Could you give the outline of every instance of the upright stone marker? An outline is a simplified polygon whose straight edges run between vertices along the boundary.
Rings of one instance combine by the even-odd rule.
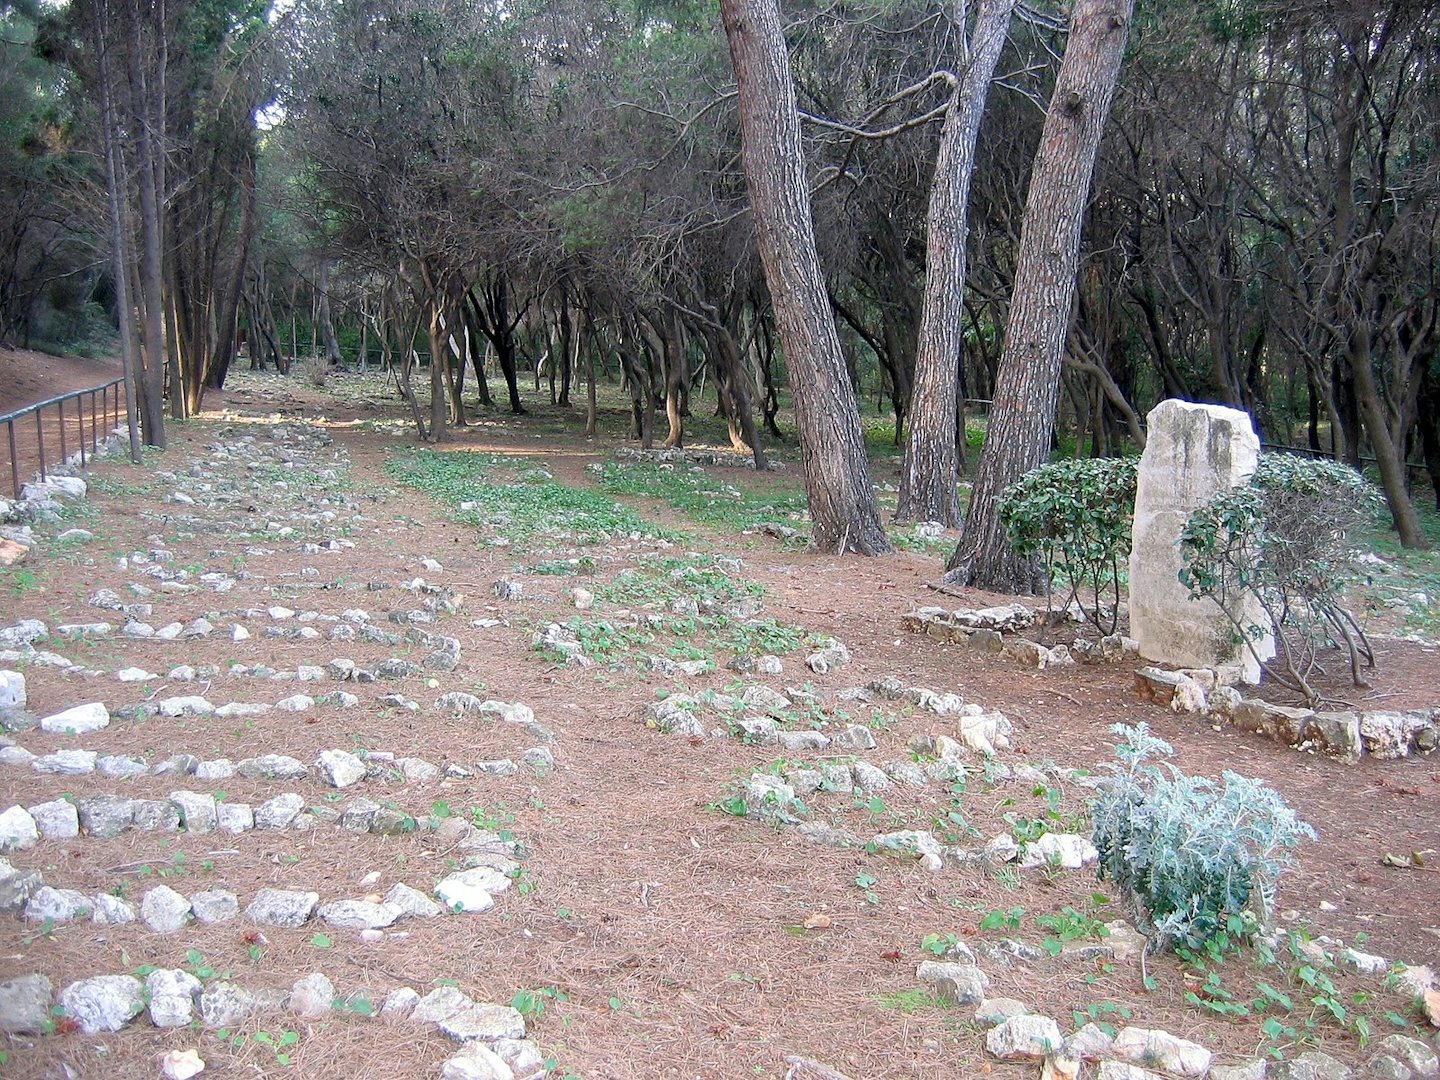
[[[1143,658],[1177,667],[1241,666],[1245,682],[1258,683],[1260,672],[1256,658],[1243,644],[1235,644],[1232,625],[1211,599],[1191,599],[1177,578],[1181,565],[1178,537],[1191,512],[1217,493],[1247,482],[1256,469],[1260,445],[1247,413],[1215,405],[1166,400],[1149,412],[1147,440],[1139,469],[1130,561],[1130,631]],[[1265,612],[1252,602],[1241,617],[1245,625],[1269,626]],[[1274,655],[1274,637],[1268,634],[1254,646],[1262,661]]]

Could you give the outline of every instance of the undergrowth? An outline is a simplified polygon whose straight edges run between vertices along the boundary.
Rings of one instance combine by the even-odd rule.
[[[386,464],[387,473],[401,483],[435,497],[453,509],[453,520],[492,532],[518,543],[538,533],[554,539],[571,539],[580,544],[598,544],[619,536],[672,539],[675,534],[643,519],[632,510],[595,491],[559,484],[546,470],[518,460],[494,455],[418,450],[392,458]]]

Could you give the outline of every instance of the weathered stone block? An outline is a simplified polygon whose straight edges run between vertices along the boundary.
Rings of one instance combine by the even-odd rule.
[[[1259,664],[1245,646],[1233,644],[1230,620],[1209,600],[1192,600],[1178,580],[1181,562],[1177,539],[1191,512],[1217,493],[1245,483],[1255,471],[1260,444],[1247,413],[1218,406],[1166,400],[1149,413],[1147,442],[1139,470],[1130,562],[1130,628],[1144,658],[1176,667],[1212,667],[1218,664],[1240,664],[1248,682],[1259,680]],[[1233,613],[1246,625],[1268,626],[1268,618],[1256,604]],[[1261,661],[1274,655],[1273,636],[1254,643]]]

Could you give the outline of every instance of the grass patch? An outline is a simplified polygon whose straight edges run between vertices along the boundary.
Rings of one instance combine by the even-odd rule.
[[[635,512],[600,493],[557,483],[546,470],[518,460],[495,455],[417,450],[387,460],[386,473],[399,482],[430,495],[454,509],[453,519],[518,542],[539,534],[551,540],[567,540],[582,544],[598,544],[620,536],[636,535],[647,538],[672,538],[676,535],[639,517]]]
[[[883,1008],[896,1010],[905,1015],[910,1015],[922,1010],[947,1008],[947,1004],[928,991],[916,988],[877,996],[876,1002]]]
[[[600,469],[600,488],[608,494],[646,497],[656,499],[685,514],[695,523],[732,532],[755,528],[768,522],[808,523],[807,501],[795,477],[771,478],[762,490],[744,491],[702,470],[643,463],[629,464],[607,462]]]

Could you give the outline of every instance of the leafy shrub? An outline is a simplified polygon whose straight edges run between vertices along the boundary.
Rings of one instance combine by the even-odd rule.
[[[1220,784],[1206,778],[1189,776],[1168,763],[1148,764],[1150,759],[1172,755],[1172,746],[1150,734],[1144,725],[1114,725],[1110,730],[1122,739],[1115,749],[1119,763],[1105,766],[1112,775],[1099,783],[1099,794],[1092,804],[1093,840],[1099,852],[1099,876],[1112,880],[1134,906],[1156,950],[1177,944],[1196,949],[1219,934],[1246,936],[1270,917],[1274,885],[1280,873],[1294,862],[1289,851],[1304,838],[1315,838],[1314,829],[1297,818],[1278,793],[1256,780],[1226,771]]]
[[[1231,621],[1236,638],[1260,661],[1256,646],[1273,626],[1278,660],[1268,669],[1277,680],[1303,695],[1312,707],[1322,700],[1309,681],[1318,666],[1318,650],[1335,643],[1347,649],[1355,684],[1365,685],[1359,674],[1360,661],[1373,668],[1375,658],[1362,630],[1342,602],[1344,589],[1359,576],[1351,536],[1373,521],[1383,503],[1378,492],[1355,471],[1337,462],[1279,454],[1262,456],[1250,483],[1219,493],[1191,515],[1180,535],[1182,562],[1180,580],[1193,596],[1213,599]],[[1268,626],[1254,621],[1244,613],[1257,607],[1268,617]]]
[[[999,510],[1011,546],[1021,557],[1041,559],[1050,582],[1067,581],[1071,590],[1064,606],[1076,601],[1092,624],[1110,634],[1117,626],[1119,589],[1131,546],[1131,522],[1135,501],[1137,462],[1133,459],[1067,460],[1044,465],[1027,473],[1000,495]]]

